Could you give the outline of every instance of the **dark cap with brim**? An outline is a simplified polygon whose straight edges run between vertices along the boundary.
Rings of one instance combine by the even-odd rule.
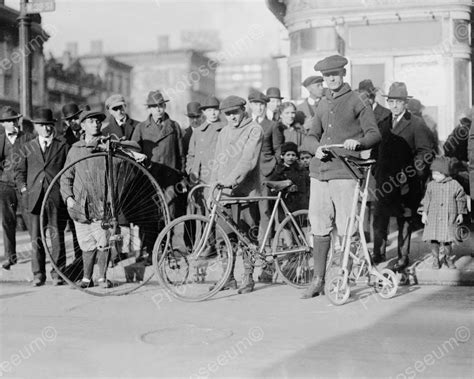
[[[235,109],[241,108],[241,107],[245,106],[246,102],[244,99],[238,96],[231,95],[231,96],[226,97],[221,103],[219,109],[223,111],[229,111]]]
[[[82,111],[79,117],[78,123],[82,123],[85,119],[90,118],[96,118],[100,121],[102,122],[103,121],[106,119],[106,115],[102,112],[89,110],[90,111]]]
[[[319,71],[324,74],[324,73],[340,71],[340,70],[344,69],[345,65],[347,65],[348,61],[345,57],[338,55],[333,55],[328,57],[327,57],[322,60],[318,61],[314,67],[314,71]]]

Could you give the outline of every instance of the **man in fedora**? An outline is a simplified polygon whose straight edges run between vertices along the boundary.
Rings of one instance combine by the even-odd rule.
[[[351,211],[353,193],[356,183],[340,161],[329,155],[323,146],[331,144],[344,144],[344,149],[340,153],[347,154],[356,149],[369,149],[378,144],[381,138],[373,113],[372,108],[362,101],[359,95],[352,91],[349,85],[343,81],[346,73],[345,67],[348,61],[345,57],[338,55],[333,55],[316,63],[314,70],[321,72],[328,89],[325,96],[321,100],[311,121],[311,128],[303,144],[303,149],[315,155],[310,164],[310,193],[309,216],[313,237],[314,277],[312,282],[302,297],[306,299],[319,295],[323,291],[327,258],[331,242],[331,234],[335,226],[341,239],[346,228],[346,223]]]
[[[66,127],[64,131],[64,137],[68,145],[71,146],[81,138],[82,132],[80,126],[78,122],[79,115],[81,111],[76,103],[68,103],[63,106],[62,109],[63,120]]]
[[[33,285],[38,286],[44,285],[46,279],[45,262],[45,250],[42,242],[40,230],[40,212],[45,193],[53,179],[64,166],[68,150],[68,146],[65,140],[55,136],[54,131],[55,120],[51,109],[44,108],[38,110],[32,121],[36,132],[38,136],[20,148],[20,158],[16,170],[16,179],[17,185],[27,206],[27,210],[30,214],[30,233],[32,244],[32,269],[34,277]],[[65,268],[66,258],[65,252],[64,231],[67,218],[63,214],[65,207],[60,197],[59,184],[50,192],[46,206],[47,227],[51,230],[52,257],[61,271]],[[63,283],[57,272],[50,270],[54,285],[59,285]]]
[[[387,97],[387,102],[392,114],[390,121],[391,134],[398,144],[392,143],[383,145],[379,150],[377,168],[375,174],[377,182],[377,188],[383,190],[377,191],[377,200],[375,206],[373,228],[374,226],[374,248],[373,257],[375,264],[384,261],[387,242],[387,235],[390,216],[397,216],[398,236],[398,260],[394,267],[396,271],[402,270],[408,266],[411,234],[416,224],[417,218],[416,210],[423,196],[425,183],[429,175],[429,167],[435,154],[432,136],[423,119],[410,113],[407,109],[407,104],[410,97],[404,82],[394,82],[390,87]],[[401,174],[395,176],[395,182],[384,173],[378,176],[378,172],[383,171],[384,163],[396,160],[401,167],[397,170]],[[391,191],[383,191],[388,187]],[[397,151],[392,150],[397,146]],[[400,194],[394,197],[394,193]]]
[[[276,87],[269,87],[266,92],[266,96],[269,100],[268,104],[267,105],[267,118],[271,121],[278,121],[279,119],[279,108],[282,103],[283,98],[281,95],[280,89]]]
[[[35,137],[31,134],[22,132],[19,127],[19,120],[22,116],[10,107],[3,107],[0,111],[0,211],[2,219],[4,249],[7,260],[2,266],[4,269],[9,270],[11,266],[17,263],[16,244],[16,227],[17,223],[16,214],[18,209],[20,209],[26,225],[29,225],[29,215],[24,207],[22,207],[21,196],[16,187],[14,170],[19,158],[19,148]]]
[[[310,121],[312,117],[314,117],[319,102],[324,95],[324,88],[323,84],[324,80],[322,76],[309,76],[300,84],[308,90],[309,95],[302,103],[297,106],[297,110],[304,112],[306,117],[305,122],[303,126],[306,132],[310,127]]]
[[[109,116],[104,124],[102,131],[101,131],[103,135],[114,135],[119,138],[125,138],[125,140],[130,140],[135,128],[140,123],[129,116],[126,112],[127,106],[125,99],[121,94],[114,94],[106,99],[105,106],[109,114]]]
[[[194,129],[201,125],[202,121],[202,115],[201,104],[198,102],[191,102],[187,104],[187,111],[186,115],[189,119],[189,126],[184,130],[183,135],[182,143],[183,147],[183,153],[186,158],[188,153],[189,145],[191,138]]]
[[[217,142],[214,158],[210,163],[212,170],[211,183],[217,183],[233,189],[228,192],[231,196],[254,196],[260,194],[260,170],[259,165],[263,136],[262,127],[250,117],[245,110],[246,101],[238,96],[229,96],[220,103],[220,110],[224,113],[227,120],[227,124],[220,133]],[[254,239],[251,232],[257,225],[258,219],[258,207],[256,203],[231,204],[232,217],[242,228],[249,231],[249,236]],[[238,290],[239,294],[251,292],[254,288],[253,272],[254,268],[249,256],[243,252],[244,270],[243,282]],[[224,288],[236,288],[233,266],[231,275]]]
[[[172,120],[166,112],[166,103],[170,100],[165,100],[161,91],[157,90],[149,92],[145,105],[149,112],[149,117],[144,121],[138,124],[133,133],[131,140],[136,142],[140,145],[142,153],[146,155],[151,162],[158,163],[180,171],[184,169],[185,165],[182,144],[182,134],[180,126],[177,122]]]
[[[367,101],[369,103],[373,110],[376,121],[378,125],[385,119],[391,116],[391,111],[378,103],[375,99],[377,90],[373,84],[372,80],[368,79],[365,79],[360,82],[358,87],[358,91],[361,95],[363,101]]]
[[[260,179],[261,183],[269,179],[269,177],[273,172],[281,153],[281,146],[284,141],[283,130],[277,126],[277,123],[268,119],[266,115],[267,105],[269,102],[269,98],[259,91],[252,91],[248,97],[251,112],[253,120],[262,126],[263,134],[262,148],[260,154]],[[269,200],[258,202],[259,206],[260,219],[259,228],[259,242],[262,242],[266,230],[268,226],[271,210]],[[271,282],[273,277],[273,270],[269,265],[259,277],[259,281],[264,282]],[[262,184],[260,190],[263,196],[268,195],[268,191],[266,186]]]

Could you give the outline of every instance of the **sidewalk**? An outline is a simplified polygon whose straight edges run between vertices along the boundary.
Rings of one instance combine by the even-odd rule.
[[[469,236],[462,244],[458,244],[454,246],[453,250],[457,257],[455,262],[457,269],[448,269],[444,267],[439,270],[434,270],[431,268],[432,264],[429,245],[425,243],[421,240],[422,231],[418,231],[413,234],[411,244],[410,265],[415,275],[410,279],[417,284],[458,285],[474,285],[474,257],[470,255],[474,253],[474,235],[472,227]],[[13,266],[9,272],[0,268],[0,282],[15,282],[32,281],[31,264],[31,256],[29,236],[27,232],[19,232],[17,235],[17,242],[18,264]],[[387,255],[388,261],[381,264],[381,268],[393,266],[396,261],[396,232],[390,234],[389,239],[391,242],[387,249]],[[5,260],[3,246],[3,236],[0,231],[0,260],[1,264]]]

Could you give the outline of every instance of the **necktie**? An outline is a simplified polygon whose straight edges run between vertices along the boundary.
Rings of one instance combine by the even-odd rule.
[[[42,152],[45,153],[48,147],[48,144],[46,140],[43,141]]]
[[[392,128],[395,128],[396,124],[397,126],[398,120],[398,116],[393,116],[392,123]]]

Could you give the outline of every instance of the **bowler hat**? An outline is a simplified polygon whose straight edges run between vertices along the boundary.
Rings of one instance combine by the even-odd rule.
[[[32,120],[33,123],[44,124],[53,124],[58,120],[54,119],[52,110],[48,108],[40,108],[35,114]]]
[[[78,106],[77,104],[73,103],[67,103],[69,104],[65,104],[62,108],[63,119],[66,120],[68,120],[78,115],[81,111]]]
[[[370,94],[374,94],[376,91],[376,89],[373,83],[370,79],[365,79],[360,82],[358,87],[358,91],[361,92],[363,91],[368,93]]]
[[[126,104],[125,98],[120,94],[114,94],[112,95],[106,99],[105,104],[106,108],[109,109],[113,108],[117,106],[124,105]]]
[[[257,102],[265,104],[269,102],[269,98],[259,91],[253,91],[249,94],[248,98],[249,102]]]
[[[227,97],[221,102],[220,107],[219,109],[223,111],[228,111],[234,109],[236,109],[242,107],[246,104],[246,101],[242,98],[238,96],[232,95]]]
[[[186,116],[190,117],[191,118],[195,118],[200,117],[202,113],[200,107],[201,109],[201,104],[198,102],[191,102],[187,104],[187,111]]]
[[[5,121],[10,121],[14,120],[19,119],[22,115],[18,113],[12,108],[8,106],[4,106],[0,111],[0,122]]]
[[[390,99],[398,99],[405,100],[409,98],[412,98],[412,96],[408,96],[407,88],[405,83],[401,82],[395,82],[390,86],[388,95],[382,95]]]
[[[276,87],[271,87],[267,89],[266,94],[266,95],[268,98],[272,98],[283,99],[283,98],[281,95],[280,89]]]
[[[308,76],[302,83],[301,82],[302,86],[307,87],[311,85],[311,84],[320,83],[324,81],[323,77],[321,76]]]
[[[107,116],[103,113],[99,111],[87,110],[85,110],[81,112],[78,122],[81,123],[86,119],[89,118],[96,118],[100,121],[104,121],[105,120]]]
[[[340,70],[344,68],[344,67],[348,62],[348,61],[345,57],[338,55],[334,55],[327,57],[322,60],[319,61],[315,64],[314,69],[315,71],[319,71],[322,73]]]
[[[220,102],[219,101],[216,97],[212,96],[209,96],[211,97],[206,98],[200,108],[202,110],[210,108],[214,108],[219,109]]]
[[[148,95],[147,100],[145,105],[160,105],[165,103],[169,101],[164,99],[163,95],[160,90],[156,90],[154,91],[150,91]]]

